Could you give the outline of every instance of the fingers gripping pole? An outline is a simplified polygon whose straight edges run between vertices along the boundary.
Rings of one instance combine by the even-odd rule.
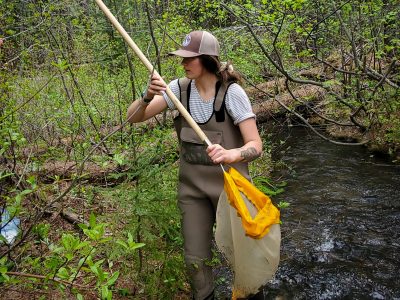
[[[104,3],[100,0],[94,0],[103,12],[130,47],[135,53],[143,63],[149,71],[159,76],[158,72],[154,68],[151,63],[131,38],[118,21],[113,15]],[[205,134],[187,111],[168,86],[166,92],[168,96],[173,102],[175,106],[181,114],[186,120],[202,141],[207,145],[211,145],[211,143]]]

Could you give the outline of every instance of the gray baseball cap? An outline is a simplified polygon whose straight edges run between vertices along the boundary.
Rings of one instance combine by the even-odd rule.
[[[178,56],[183,57],[194,57],[204,55],[219,56],[220,46],[218,40],[210,33],[206,31],[194,31],[187,34],[181,46],[178,50],[171,52],[169,54]]]

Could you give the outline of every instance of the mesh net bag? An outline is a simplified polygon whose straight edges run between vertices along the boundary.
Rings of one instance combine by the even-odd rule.
[[[224,190],[220,196],[217,210],[215,239],[218,247],[228,261],[234,273],[233,290],[233,299],[244,298],[257,293],[274,275],[278,267],[280,258],[280,240],[281,242],[279,211],[272,203],[269,197],[262,193],[235,169],[231,168],[228,172],[224,172]]]

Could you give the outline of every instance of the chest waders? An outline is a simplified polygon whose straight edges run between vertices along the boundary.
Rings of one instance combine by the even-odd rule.
[[[180,146],[180,162],[178,196],[178,204],[182,214],[182,231],[184,239],[184,249],[185,261],[195,300],[213,299],[214,281],[210,262],[212,258],[212,249],[213,229],[219,196],[223,190],[224,181],[221,166],[213,163],[206,152],[206,147],[183,117],[179,115],[174,119]],[[225,97],[229,84],[221,84],[217,82],[213,113],[207,122],[198,124],[212,143],[221,145],[226,149],[238,148],[243,146],[243,140],[238,126],[234,125],[233,121],[225,109]],[[181,94],[180,101],[190,114],[190,88],[191,80],[182,77],[178,82]],[[231,165],[248,178],[248,163],[239,162]]]

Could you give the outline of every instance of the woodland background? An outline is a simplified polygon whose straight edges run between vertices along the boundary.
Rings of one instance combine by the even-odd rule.
[[[126,125],[126,109],[133,99],[138,98],[147,85],[148,73],[93,1],[0,0],[0,208],[2,233],[18,220],[18,236],[11,242],[0,236],[0,298],[14,299],[35,298],[107,299],[116,298],[187,299],[189,290],[183,264],[179,214],[176,207],[177,145],[170,119],[166,113],[144,124]],[[302,123],[324,139],[334,143],[364,144],[372,150],[388,154],[397,162],[400,149],[399,86],[400,8],[397,1],[309,1],[305,0],[245,1],[170,1],[110,0],[105,3],[167,82],[183,75],[179,60],[166,54],[178,47],[186,33],[198,29],[210,30],[221,41],[223,61],[231,61],[244,77],[243,85],[250,96],[259,123],[279,120],[280,124]],[[278,185],[262,185],[274,165],[270,160],[271,146],[268,133],[263,132],[265,154],[252,168],[255,181],[270,196],[281,190]]]

